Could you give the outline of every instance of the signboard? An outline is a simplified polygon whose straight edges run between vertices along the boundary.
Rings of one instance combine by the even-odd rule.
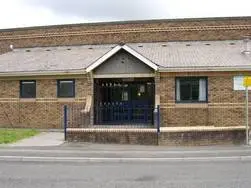
[[[243,82],[244,87],[247,87],[251,86],[251,76],[245,76]]]
[[[244,85],[244,80],[245,76],[234,76],[233,80],[234,90],[239,91],[244,91],[246,89]],[[251,87],[248,89],[251,90]],[[249,78],[251,78],[250,76]]]

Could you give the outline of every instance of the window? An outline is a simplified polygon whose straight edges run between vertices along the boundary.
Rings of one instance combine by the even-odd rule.
[[[176,78],[176,102],[207,102],[207,78],[195,77],[179,77],[181,78]]]
[[[23,98],[36,98],[36,81],[32,80],[28,80],[26,81],[20,81],[20,97]]]
[[[75,80],[58,80],[57,83],[57,96],[60,97],[75,97]]]

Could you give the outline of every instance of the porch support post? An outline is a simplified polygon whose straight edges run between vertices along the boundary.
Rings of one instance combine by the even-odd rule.
[[[91,104],[90,117],[90,125],[94,125],[94,80],[93,73],[92,70],[89,74],[90,80],[89,79],[90,89],[92,100]]]

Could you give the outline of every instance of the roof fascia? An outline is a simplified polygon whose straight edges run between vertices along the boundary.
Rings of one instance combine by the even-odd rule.
[[[119,51],[119,50],[123,48],[119,45],[118,45],[112,49],[108,52],[102,56],[97,60],[89,66],[86,68],[86,72],[90,72],[96,68],[104,62],[109,58]]]

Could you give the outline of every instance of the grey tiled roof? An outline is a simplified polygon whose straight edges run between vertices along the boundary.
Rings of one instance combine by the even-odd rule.
[[[71,46],[49,47],[25,48],[15,49],[11,52],[0,55],[0,73],[11,72],[30,72],[61,71],[82,70],[90,64],[91,64],[106,53],[112,49],[115,45],[101,45],[97,46],[89,45],[85,45],[81,46]]]
[[[181,68],[185,67],[190,68],[202,67],[206,68],[215,67],[242,67],[251,66],[251,54],[247,55],[241,53],[244,49],[243,41],[236,40],[234,41],[209,41],[187,42],[171,42],[153,43],[131,44],[127,44],[132,48],[141,54],[155,63],[162,67],[169,68]],[[250,46],[251,51],[251,43]]]
[[[160,70],[165,70],[179,68],[195,68],[200,67],[204,68],[217,67],[233,67],[237,70],[242,67],[248,67],[251,71],[251,55],[245,55],[241,53],[243,50],[243,41],[198,41],[196,42],[170,42],[148,43],[131,43],[127,45],[154,63],[158,65]],[[0,55],[0,73],[21,72],[39,72],[62,71],[83,70],[112,49],[117,44],[112,44],[110,45],[94,45],[72,46],[48,47],[27,48],[15,49],[11,52]]]

